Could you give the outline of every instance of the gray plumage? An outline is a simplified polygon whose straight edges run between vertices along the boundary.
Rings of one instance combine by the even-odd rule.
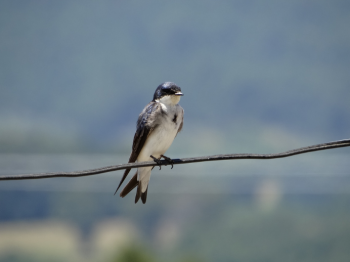
[[[183,119],[184,111],[178,103],[182,95],[181,88],[171,82],[166,82],[160,85],[159,85],[154,94],[153,100],[145,107],[139,116],[137,123],[137,127],[133,142],[132,151],[129,159],[129,163],[134,162],[152,161],[151,155],[158,159],[165,153],[172,143],[178,132],[180,132],[183,126]],[[140,167],[130,181],[124,188],[120,194],[121,198],[125,196],[137,186],[137,190],[135,200],[136,204],[141,197],[142,202],[146,203],[148,188],[152,167]],[[130,169],[126,169],[118,187],[116,193],[130,171]]]

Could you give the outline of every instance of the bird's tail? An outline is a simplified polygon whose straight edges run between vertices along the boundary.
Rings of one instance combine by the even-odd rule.
[[[145,204],[147,199],[148,185],[145,192],[143,194],[141,191],[141,183],[138,184],[137,192],[135,198],[135,203],[137,203],[141,196],[142,203]]]
[[[127,176],[131,169],[126,169],[120,182],[114,194],[115,195],[120,187]],[[130,161],[129,162],[130,164]]]
[[[141,182],[137,180],[137,171],[133,177],[124,188],[120,194],[121,197],[124,197],[129,193],[136,187],[137,187],[137,190],[135,198],[135,203],[137,203],[141,197],[141,199],[144,205],[145,204],[147,199],[148,185],[146,191],[142,193],[141,188]]]
[[[137,171],[133,177],[124,188],[120,194],[121,197],[124,197],[137,186],[138,186],[139,183],[137,179]]]

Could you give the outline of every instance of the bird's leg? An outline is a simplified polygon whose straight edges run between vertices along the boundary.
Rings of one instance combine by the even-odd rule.
[[[170,168],[173,169],[173,167],[174,161],[170,158],[166,156],[162,155],[161,154],[161,158],[163,158],[170,164],[171,164],[172,167]]]
[[[157,158],[151,155],[149,156],[158,164],[160,169],[158,170],[161,170],[161,164],[162,164],[160,159]],[[153,166],[152,170],[154,168]]]

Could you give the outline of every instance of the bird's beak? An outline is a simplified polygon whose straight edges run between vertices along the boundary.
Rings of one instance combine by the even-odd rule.
[[[185,95],[181,92],[178,92],[174,94],[177,96],[181,96]]]

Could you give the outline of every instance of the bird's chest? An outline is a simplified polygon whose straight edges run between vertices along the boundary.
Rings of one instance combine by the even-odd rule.
[[[182,111],[179,106],[167,106],[162,104],[162,116],[160,120],[159,126],[163,128],[172,133],[173,129],[174,130],[176,134],[182,120]]]
[[[157,127],[154,131],[154,135],[157,139],[157,146],[156,146],[160,151],[164,151],[165,150],[170,146],[174,139],[176,135],[179,128],[182,117],[181,112],[177,107],[173,107],[175,108],[167,108],[167,111],[163,113],[161,119],[160,117],[158,125]]]
[[[182,120],[182,109],[177,106],[168,106],[162,105],[162,112],[156,122],[156,127],[152,132],[147,139],[146,143],[138,158],[138,161],[146,161],[150,160],[150,155],[159,158],[161,154],[165,153],[172,143],[176,135]]]

